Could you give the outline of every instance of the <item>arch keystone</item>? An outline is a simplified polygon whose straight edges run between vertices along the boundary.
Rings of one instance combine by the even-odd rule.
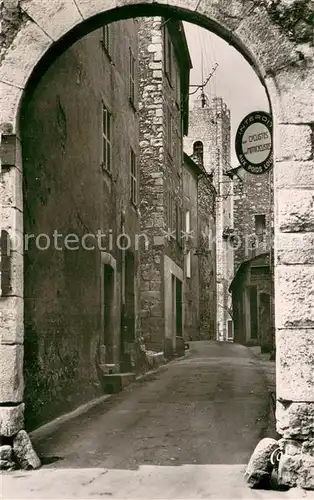
[[[100,13],[116,8],[117,4],[116,0],[76,0],[76,3],[84,19],[87,19]]]
[[[83,18],[74,0],[22,0],[20,3],[20,7],[36,24],[55,41],[60,38],[83,20]]]
[[[198,3],[199,0],[167,0],[169,1],[161,2],[155,2],[158,4],[162,4],[164,3],[172,7],[176,8],[180,8],[185,9],[191,11],[195,11],[197,7]]]

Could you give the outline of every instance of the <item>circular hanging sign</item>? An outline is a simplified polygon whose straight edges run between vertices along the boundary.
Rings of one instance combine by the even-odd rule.
[[[257,112],[253,112],[246,116],[241,122],[236,134],[236,153],[241,166],[248,172],[252,174],[262,174],[272,169],[273,161],[272,133],[273,125],[272,118],[270,114],[263,111],[259,111]]]

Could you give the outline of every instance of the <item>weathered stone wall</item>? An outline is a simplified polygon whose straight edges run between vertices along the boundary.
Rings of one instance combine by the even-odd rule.
[[[183,270],[183,257],[182,246],[176,232],[179,222],[177,218],[178,210],[182,218],[182,191],[183,187],[182,176],[182,120],[180,104],[176,99],[178,94],[176,86],[180,80],[175,80],[175,72],[180,70],[177,59],[173,57],[173,81],[170,83],[166,74],[164,61],[165,51],[162,25],[163,19],[159,17],[139,19],[140,69],[140,143],[141,153],[140,164],[141,178],[140,182],[141,188],[141,231],[147,235],[150,242],[149,249],[141,251],[141,327],[146,344],[150,349],[163,350],[165,337],[169,337],[170,332],[165,332],[164,269],[163,256],[167,255],[178,266]],[[170,123],[168,109],[172,116],[172,140],[169,144],[167,131]],[[168,229],[174,232],[169,239],[165,238],[165,233]]]
[[[273,171],[260,175],[253,175],[240,168],[236,171],[240,177],[234,176],[234,230],[236,237],[234,242],[235,246],[234,255],[234,273],[242,262],[251,258],[253,249],[260,254],[270,250],[272,243],[274,211],[273,196]],[[266,230],[265,239],[257,241],[255,237],[255,215],[260,215],[265,214],[265,228]]]
[[[210,179],[201,177],[198,186],[198,225],[199,229],[198,250],[199,274],[199,303],[200,338],[216,340],[217,296],[216,269],[216,191]]]
[[[139,18],[139,41],[140,101],[139,105],[140,113],[140,213],[141,232],[147,235],[149,242],[149,248],[141,247],[140,265],[141,269],[140,294],[141,322],[141,328],[145,343],[149,349],[162,350],[164,340],[164,300],[162,263],[162,256],[165,246],[164,233],[167,214],[165,186],[164,124],[165,118],[164,111],[163,78],[164,54],[161,29],[161,18]]]
[[[74,407],[101,392],[99,380],[100,345],[107,344],[107,362],[120,363],[120,313],[121,281],[120,276],[121,256],[116,244],[121,225],[121,207],[126,207],[125,231],[135,243],[134,234],[139,232],[137,212],[130,206],[129,158],[131,146],[138,153],[137,117],[128,102],[129,44],[136,54],[136,31],[133,20],[111,25],[112,38],[111,55],[115,68],[101,46],[102,32],[97,31],[78,42],[52,65],[32,94],[27,96],[22,112],[23,155],[24,163],[24,234],[45,234],[51,237],[51,248],[42,250],[30,239],[24,262],[25,276],[24,298],[25,350],[24,362],[26,419],[29,429]],[[100,250],[110,252],[118,263],[116,317],[110,341],[102,330],[101,280],[102,276]],[[112,174],[102,172],[102,99],[114,117],[112,136]],[[86,250],[81,245],[69,245],[67,250],[62,242],[67,235],[74,234],[81,240],[87,234],[97,234],[99,229],[105,236],[98,247],[94,237],[86,237]],[[57,241],[57,249],[52,240],[54,230],[62,236]],[[114,242],[111,250],[109,239],[110,231]],[[38,245],[45,245],[46,241],[43,236]]]
[[[183,177],[183,231],[187,231],[186,222],[186,217],[187,211],[190,215],[190,237],[186,237],[183,242],[185,259],[184,266],[184,334],[186,339],[195,340],[199,338],[200,326],[200,311],[199,307],[200,297],[200,289],[199,260],[199,256],[195,254],[199,239],[198,216],[198,176],[184,160]],[[188,254],[190,254],[190,269],[191,273],[188,278]]]

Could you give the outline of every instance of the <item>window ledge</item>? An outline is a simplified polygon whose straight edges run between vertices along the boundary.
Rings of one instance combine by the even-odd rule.
[[[100,166],[102,171],[102,172],[106,174],[106,175],[112,179],[113,175],[112,176],[112,171],[110,171],[106,168],[105,167],[103,163],[102,162]]]

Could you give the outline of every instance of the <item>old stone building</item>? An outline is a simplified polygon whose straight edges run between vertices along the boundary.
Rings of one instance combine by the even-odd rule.
[[[234,181],[234,231],[229,237],[229,243],[234,246],[234,277],[230,289],[232,290],[235,342],[258,344],[262,346],[262,350],[271,350],[274,346],[274,288],[273,283],[274,275],[273,271],[274,266],[272,246],[273,234],[273,180],[272,171],[261,175],[253,175],[245,171],[241,166],[230,171]]]
[[[156,350],[164,350],[167,356],[171,356],[176,350],[176,338],[183,337],[184,331],[183,291],[184,273],[184,259],[182,231],[183,227],[183,182],[182,177],[183,155],[183,136],[188,131],[188,93],[191,62],[182,23],[175,20],[156,17],[139,19],[140,84],[140,196],[141,232],[147,236],[149,241],[149,249],[142,244],[140,257],[141,263],[140,299],[141,303],[141,328],[147,347]]]
[[[216,288],[215,271],[216,257],[214,240],[215,230],[216,204],[216,192],[212,183],[212,179],[203,168],[202,157],[198,157],[195,161],[184,153],[183,185],[184,245],[185,264],[184,269],[184,328],[185,338],[190,340],[207,339],[215,338],[216,318]]]
[[[139,141],[137,109],[138,105],[136,71],[138,55],[137,22],[131,20],[106,26],[90,34],[72,46],[53,63],[35,88],[28,89],[22,112],[23,155],[24,167],[24,235],[35,235],[29,241],[25,250],[24,295],[25,354],[24,361],[26,424],[30,429],[74,407],[111,388],[105,374],[111,372],[129,371],[136,330],[138,254],[135,250],[135,235],[139,234],[138,199],[138,171]],[[131,239],[130,244],[120,236],[124,233]]]
[[[313,210],[314,177],[313,144],[314,103],[312,97],[314,88],[313,5],[312,0],[283,0],[279,2],[250,2],[238,0],[193,3],[183,0],[179,3],[175,0],[149,2],[124,0],[111,2],[79,0],[63,2],[52,0],[48,3],[42,0],[18,1],[1,3],[0,117],[1,149],[1,229],[7,232],[10,241],[23,232],[22,178],[25,173],[20,122],[21,111],[30,81],[42,77],[60,53],[85,34],[104,24],[133,15],[180,16],[187,21],[196,23],[220,35],[246,57],[267,90],[274,119],[274,161],[275,245],[274,249],[276,333],[276,411],[277,431],[282,436],[278,478],[281,485],[314,488],[313,468],[314,416],[313,381],[314,377],[313,236],[314,223]],[[24,336],[23,308],[24,304],[23,279],[24,256],[11,252],[9,266],[6,259],[1,258],[2,274],[6,279],[0,303],[1,322],[0,367],[0,436],[15,436],[24,426],[23,368]]]
[[[231,296],[229,292],[229,288],[233,275],[233,249],[226,240],[225,235],[233,225],[233,182],[231,178],[225,175],[230,166],[230,112],[221,98],[208,99],[203,93],[194,103],[190,110],[189,133],[184,142],[185,149],[188,154],[197,157],[202,150],[203,162],[205,171],[213,176],[213,182],[216,192],[216,229],[215,234],[209,232],[209,236],[215,242],[216,254],[216,260],[215,279],[217,288],[215,309],[216,313],[216,325],[215,330],[217,340],[233,340],[233,324],[231,312]]]

